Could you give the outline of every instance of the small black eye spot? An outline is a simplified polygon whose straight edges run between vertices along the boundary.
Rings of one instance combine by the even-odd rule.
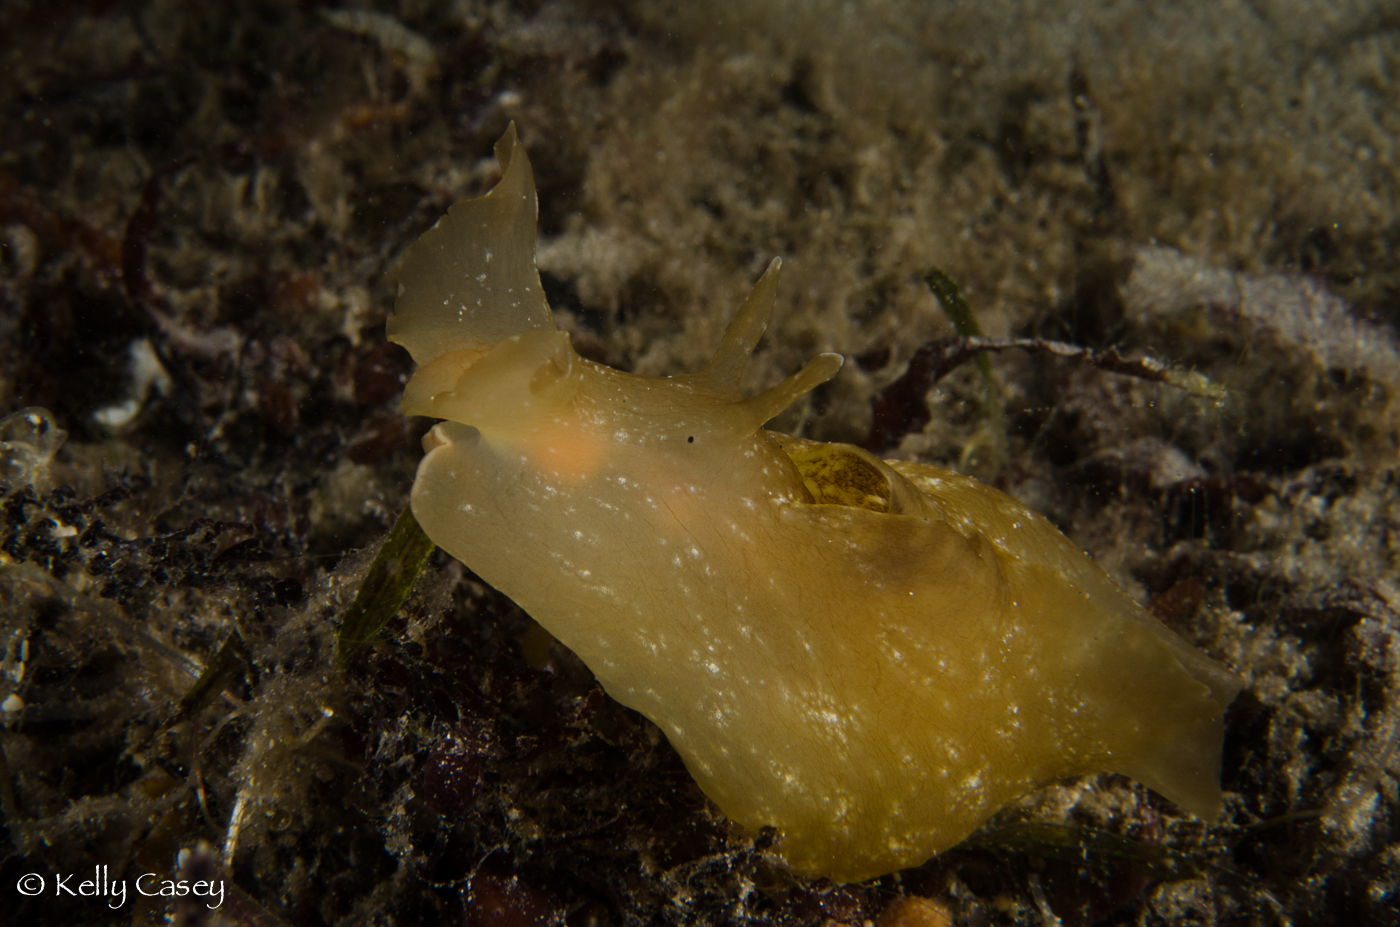
[[[688,436],[688,440],[687,438],[688,443],[694,443],[694,436]]]

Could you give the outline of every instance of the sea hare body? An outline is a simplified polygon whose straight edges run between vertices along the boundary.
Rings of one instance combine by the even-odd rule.
[[[1108,770],[1128,774],[1202,817],[1218,815],[1222,717],[1240,682],[1150,617],[1049,523],[1013,499],[952,471],[876,458],[852,446],[815,443],[763,431],[763,423],[840,368],[839,356],[821,355],[784,383],[747,400],[739,393],[739,377],[768,320],[776,293],[777,261],[754,288],[705,371],[671,378],[642,378],[582,360],[553,322],[533,264],[536,201],[529,164],[512,128],[497,146],[504,177],[488,196],[460,203],[406,255],[391,333],[422,365],[405,391],[405,412],[445,419],[430,432],[412,495],[413,511],[429,537],[514,600],[587,663],[610,695],[661,726],[705,792],[734,821],[781,830],[780,853],[800,872],[853,881],[913,865],[956,843],[1007,801],[1062,777]]]

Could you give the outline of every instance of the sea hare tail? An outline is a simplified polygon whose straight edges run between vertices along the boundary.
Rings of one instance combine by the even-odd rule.
[[[1192,729],[1176,731],[1145,744],[1141,754],[1124,756],[1114,764],[1116,770],[1142,783],[1203,820],[1213,822],[1219,818],[1223,808],[1220,781],[1222,758],[1223,716],[1202,722]]]

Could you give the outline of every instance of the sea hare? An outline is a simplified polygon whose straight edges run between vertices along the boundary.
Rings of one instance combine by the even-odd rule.
[[[555,324],[534,264],[537,203],[531,167],[512,126],[495,148],[504,175],[487,195],[458,203],[407,252],[388,333],[421,365],[405,389],[404,412],[444,419],[429,432],[412,492],[412,510],[430,538],[516,602],[585,661],[609,694],[659,724],[705,793],[735,822],[779,829],[778,851],[798,872],[854,881],[917,864],[959,841],[1006,802],[1060,778],[1103,771],[1123,772],[1203,818],[1217,817],[1223,716],[1241,681],[1154,620],[1050,523],[1007,495],[957,473],[915,463],[881,460],[854,446],[813,442],[765,431],[764,423],[840,369],[841,356],[823,353],[778,386],[745,399],[739,380],[775,304],[779,261],[773,261],[730,324],[711,363],[696,374],[651,379],[583,360]]]

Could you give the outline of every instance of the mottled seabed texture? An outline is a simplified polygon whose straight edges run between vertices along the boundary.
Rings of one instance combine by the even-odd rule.
[[[1391,924],[1400,906],[1400,462],[1400,272],[1400,14],[1384,3],[524,3],[16,2],[0,5],[0,418],[0,485],[1,905],[29,923],[607,925]],[[821,350],[846,354],[846,369],[773,423],[778,430],[964,471],[1048,516],[1163,622],[1248,682],[1226,718],[1223,818],[1206,824],[1122,776],[1067,781],[1006,808],[967,842],[912,870],[849,886],[794,876],[771,850],[774,834],[736,829],[706,800],[657,729],[604,696],[585,667],[512,604],[439,552],[378,642],[338,669],[335,631],[409,490],[428,422],[398,412],[409,356],[383,337],[404,249],[451,204],[496,182],[491,146],[513,119],[533,163],[541,198],[539,266],[556,317],[583,356],[650,376],[696,370],[713,352],[726,321],[773,256],[785,262],[774,327],[747,374],[750,391],[773,385]],[[955,334],[922,278],[935,267],[959,281],[984,332],[1149,357],[1207,377],[1225,396],[1202,395],[1051,354],[1004,351],[989,360],[996,392],[970,362],[911,398],[902,425],[872,431],[872,406],[927,342]],[[90,873],[95,864],[129,880],[143,872],[227,879],[224,907],[17,894],[21,875]]]

